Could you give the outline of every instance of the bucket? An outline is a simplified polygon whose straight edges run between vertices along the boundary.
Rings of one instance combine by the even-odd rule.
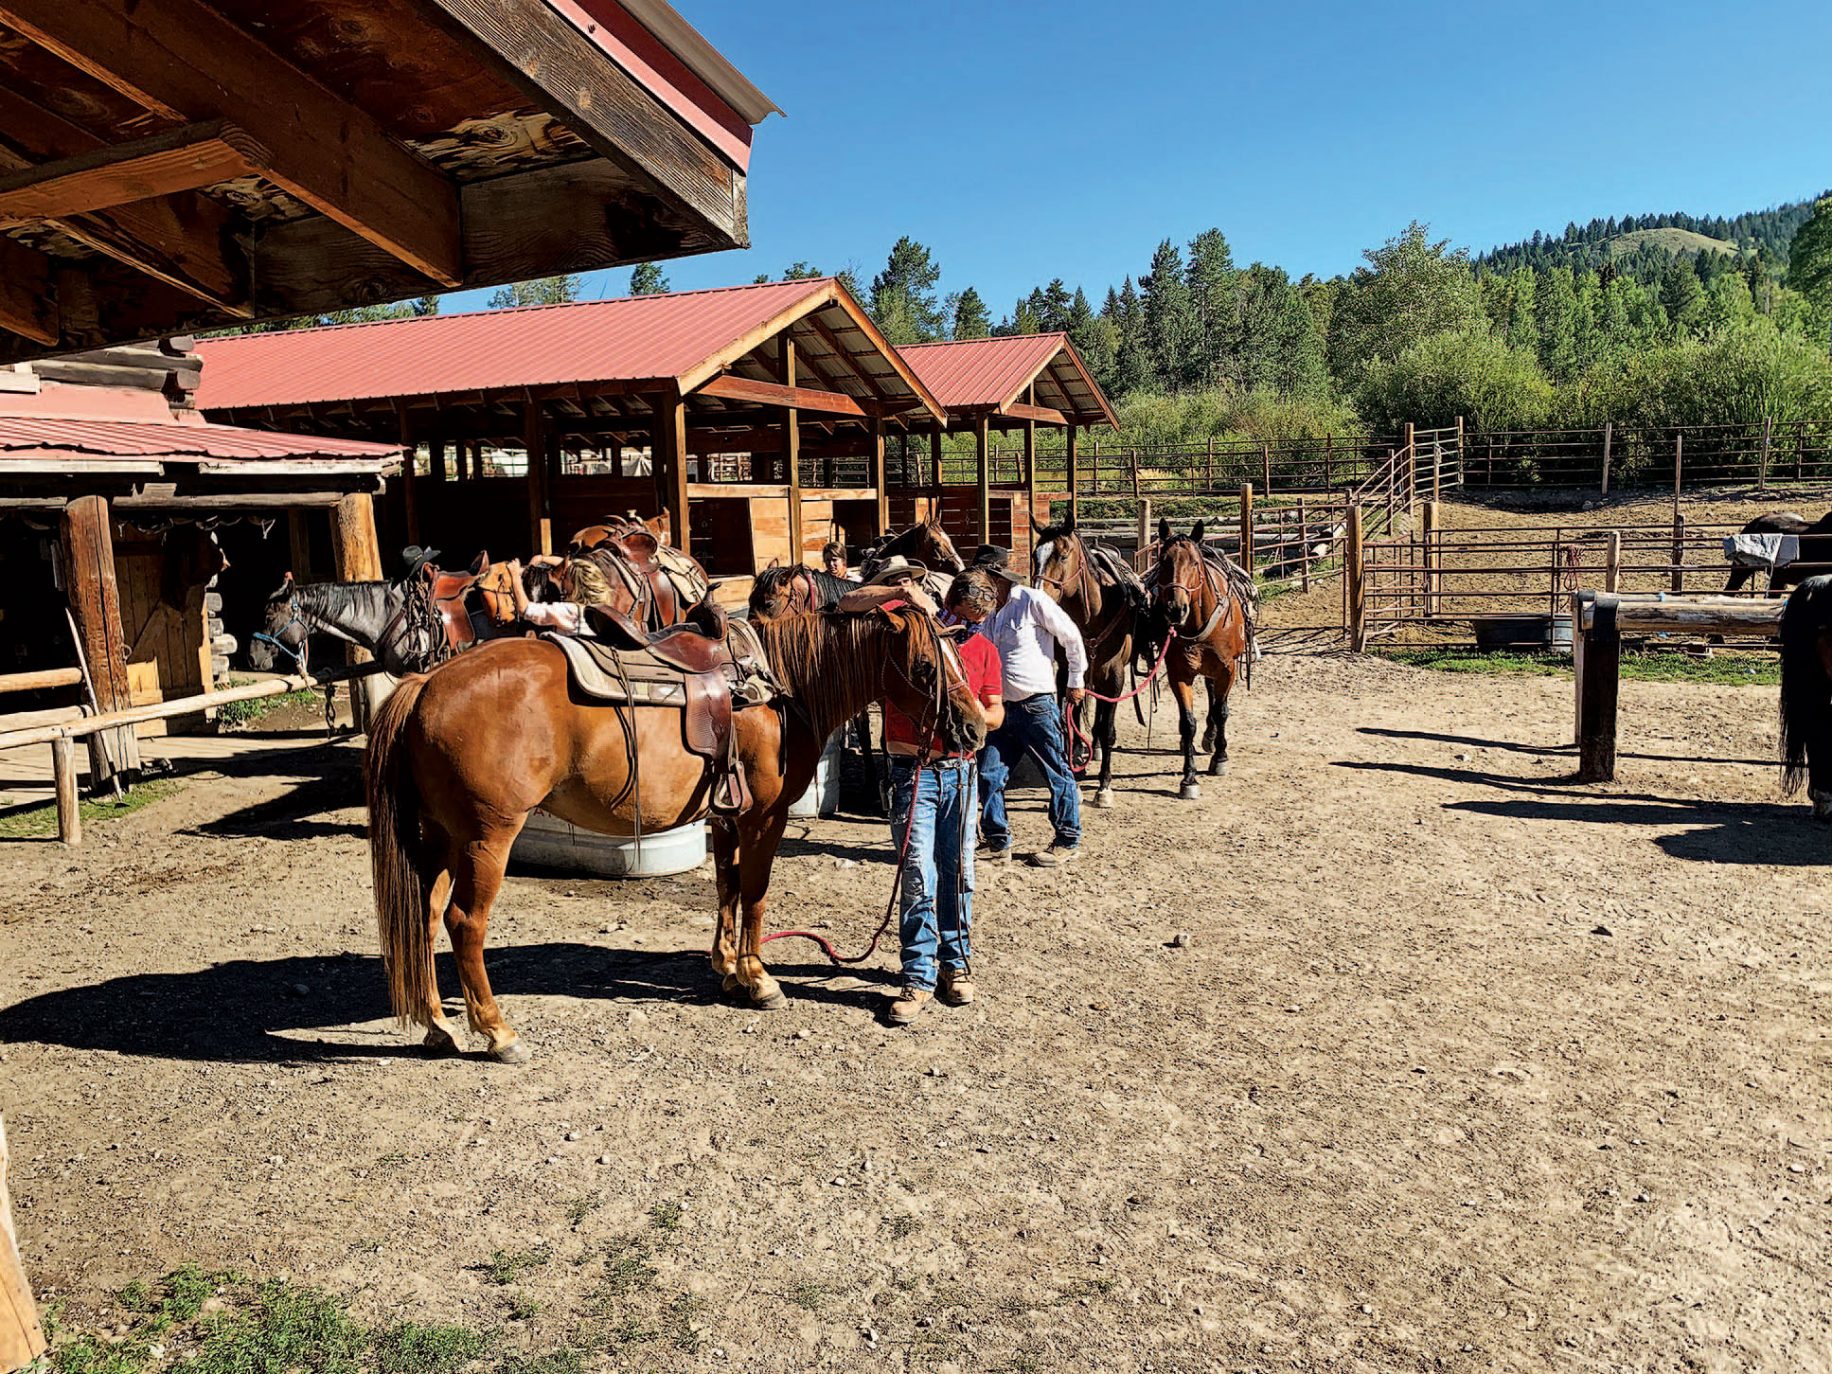
[[[1573,635],[1571,615],[1539,614],[1530,615],[1485,617],[1472,620],[1476,645],[1483,650],[1524,650],[1540,652],[1569,652],[1572,647]]]
[[[788,813],[792,818],[809,819],[836,815],[839,807],[840,773],[845,733],[844,727],[830,737],[819,759],[814,777],[805,792],[790,805]]]
[[[703,821],[668,830],[644,834],[639,842],[631,837],[606,835],[580,828],[538,809],[532,814],[513,845],[512,859],[557,870],[603,877],[656,877],[688,872],[698,867],[707,855],[707,829]]]

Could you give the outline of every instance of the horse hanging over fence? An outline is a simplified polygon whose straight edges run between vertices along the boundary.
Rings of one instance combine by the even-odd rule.
[[[1117,698],[1121,698],[1133,657],[1140,617],[1148,604],[1143,584],[1121,556],[1078,535],[1073,515],[1064,523],[1034,531],[1034,573],[1040,589],[1059,604],[1081,632],[1088,656],[1087,685],[1095,695],[1093,744],[1099,748],[1101,760],[1094,806],[1105,808],[1113,805],[1112,757],[1117,735]],[[1080,710],[1072,718],[1075,733],[1080,734]]]
[[[1832,576],[1821,575],[1808,578],[1789,596],[1780,624],[1782,676],[1780,699],[1780,735],[1784,794],[1793,795],[1806,783],[1815,819],[1832,824]]]
[[[432,673],[407,677],[376,718],[365,761],[376,906],[394,1013],[405,1022],[427,1026],[426,1044],[451,1053],[461,1041],[443,1012],[432,958],[437,927],[443,920],[453,946],[471,1027],[488,1037],[491,1056],[514,1064],[530,1057],[494,1001],[482,957],[488,922],[514,839],[537,806],[587,830],[625,836],[676,827],[709,814],[715,784],[704,758],[687,748],[685,707],[656,704],[582,704],[574,698],[566,651],[543,637],[489,643]],[[711,816],[719,915],[712,968],[759,1009],[780,1007],[786,999],[760,958],[770,872],[792,803],[807,788],[830,733],[875,700],[885,699],[939,733],[950,751],[975,752],[985,737],[985,718],[940,627],[925,613],[906,610],[792,615],[756,627],[781,696],[730,712],[731,756],[744,779],[743,800],[734,812]]]
[[[1799,585],[1832,564],[1832,511],[1815,521],[1809,521],[1795,513],[1781,512],[1755,517],[1743,527],[1741,534],[1793,535],[1799,537],[1799,555],[1794,562],[1769,569],[1768,588],[1772,592]],[[1733,566],[1724,590],[1728,593],[1734,593],[1753,580],[1760,569],[1756,566],[1740,564]]]
[[[860,584],[805,565],[776,565],[764,569],[754,580],[747,604],[753,619],[775,618],[783,615],[823,610],[836,605],[847,592],[856,589]]]
[[[1172,638],[1165,656],[1166,671],[1179,709],[1180,738],[1184,761],[1179,796],[1191,800],[1201,795],[1194,762],[1196,740],[1193,687],[1197,677],[1204,679],[1209,700],[1205,746],[1213,739],[1209,776],[1223,776],[1228,764],[1226,731],[1230,697],[1241,658],[1252,659],[1254,589],[1245,573],[1210,555],[1203,544],[1204,523],[1198,520],[1188,536],[1172,536],[1168,520],[1160,520],[1157,563],[1143,581],[1150,600],[1146,643],[1161,643],[1167,634]]]

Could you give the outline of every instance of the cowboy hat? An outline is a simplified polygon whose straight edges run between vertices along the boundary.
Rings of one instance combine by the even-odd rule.
[[[1010,567],[1010,551],[1002,546],[984,544],[977,547],[965,570],[985,572],[1009,582],[1028,586],[1028,579]]]
[[[402,549],[402,558],[407,568],[407,576],[412,577],[424,564],[435,563],[442,555],[442,551],[436,549],[413,544]]]
[[[921,562],[908,559],[901,555],[893,555],[881,563],[862,581],[861,585],[878,585],[890,583],[909,577],[920,580],[929,570]]]

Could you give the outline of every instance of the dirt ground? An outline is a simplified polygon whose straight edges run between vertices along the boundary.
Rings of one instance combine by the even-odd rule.
[[[6,845],[0,884],[0,1070],[25,1258],[40,1292],[105,1325],[112,1291],[190,1261],[306,1281],[351,1298],[359,1314],[502,1326],[530,1352],[584,1344],[590,1368],[1050,1370],[1809,1370],[1832,1365],[1832,1075],[1825,875],[1832,835],[1775,795],[1773,689],[1624,683],[1619,783],[1571,784],[1568,680],[1437,675],[1377,660],[1271,656],[1233,715],[1233,774],[1178,802],[1160,714],[1156,752],[1122,756],[1119,810],[1090,813],[1080,867],[981,874],[976,935],[981,1001],[897,1032],[881,1022],[892,957],[836,976],[803,944],[770,945],[792,1006],[764,1015],[720,1002],[701,956],[712,926],[709,877],[620,884],[523,873],[509,881],[491,935],[495,987],[537,1056],[528,1068],[424,1059],[388,1021],[374,944],[355,748],[302,742],[231,761],[67,853],[49,841]],[[774,925],[818,923],[858,949],[887,894],[889,846],[881,824],[838,819],[797,829],[778,868]],[[1045,841],[1039,793],[1019,809],[1020,841]]]

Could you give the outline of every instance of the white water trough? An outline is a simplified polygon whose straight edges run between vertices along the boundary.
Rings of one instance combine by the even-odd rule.
[[[673,829],[645,834],[639,839],[605,835],[582,828],[538,810],[529,817],[512,850],[512,859],[553,869],[601,877],[628,878],[668,876],[697,869],[707,855],[707,828],[703,821]]]

